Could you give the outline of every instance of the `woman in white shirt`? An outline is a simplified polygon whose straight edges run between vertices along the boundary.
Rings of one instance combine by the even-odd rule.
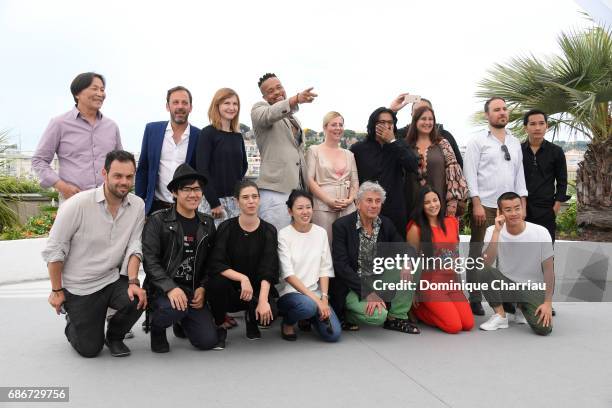
[[[332,260],[326,230],[312,223],[313,205],[312,195],[302,190],[293,190],[287,201],[288,210],[292,220],[290,225],[280,230],[278,234],[278,250],[281,269],[281,276],[283,280],[278,287],[279,294],[278,305],[279,314],[283,316],[281,331],[282,338],[289,341],[295,341],[297,337],[294,326],[299,321],[308,321],[325,341],[334,342],[339,339],[341,332],[341,325],[335,313],[329,305],[328,298],[329,278],[334,276]]]

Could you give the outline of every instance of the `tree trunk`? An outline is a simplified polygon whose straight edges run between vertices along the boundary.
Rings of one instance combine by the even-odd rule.
[[[612,229],[612,137],[608,137],[605,141],[598,143],[592,143],[588,146],[584,156],[584,160],[579,164],[576,179],[577,205],[577,221],[578,225],[583,225],[592,226],[603,229]]]

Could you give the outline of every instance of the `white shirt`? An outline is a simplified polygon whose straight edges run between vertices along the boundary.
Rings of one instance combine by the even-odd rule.
[[[80,192],[64,202],[59,210],[42,255],[46,262],[63,262],[62,285],[72,294],[82,296],[96,292],[117,280],[120,273],[127,276],[127,265],[132,254],[142,258],[141,239],[145,216],[143,200],[131,193],[124,198],[114,219],[109,211],[104,193],[104,185],[97,188]]]
[[[168,183],[172,180],[176,168],[181,164],[185,163],[187,154],[190,130],[190,125],[187,126],[178,144],[174,143],[173,132],[171,125],[171,121],[169,121],[165,132],[162,146],[155,197],[159,200],[172,203],[174,198],[167,188]]]
[[[505,160],[504,152],[500,146],[504,145],[488,130],[471,139],[467,146],[464,164],[464,173],[468,185],[470,197],[479,197],[482,205],[491,208],[496,208],[498,196],[506,192],[514,192],[521,196],[527,196],[528,192],[526,186],[523,167],[522,150],[519,140],[506,130],[505,141],[511,160]]]
[[[320,226],[313,224],[310,231],[305,233],[297,231],[292,225],[282,228],[278,234],[278,251],[281,274],[281,282],[276,286],[280,296],[290,293],[299,292],[283,279],[294,275],[311,291],[319,293],[319,277],[334,277],[332,259],[326,231]]]
[[[525,231],[517,235],[510,234],[507,230],[505,223],[500,232],[498,244],[498,269],[505,276],[515,282],[526,282],[530,280],[533,282],[543,282],[543,273],[542,262],[554,255],[551,236],[546,228],[526,221]],[[492,238],[494,226],[489,226],[485,233],[483,254]]]

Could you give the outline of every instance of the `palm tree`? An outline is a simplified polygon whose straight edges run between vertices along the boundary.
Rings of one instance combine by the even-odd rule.
[[[530,109],[541,109],[550,115],[550,127],[554,136],[563,128],[586,137],[590,142],[577,172],[576,185],[578,208],[578,224],[587,224],[608,229],[612,228],[612,55],[612,32],[611,28],[593,27],[580,32],[571,31],[560,34],[558,41],[562,54],[544,59],[539,59],[533,56],[515,58],[505,65],[497,64],[488,72],[488,76],[480,82],[476,96],[485,99],[495,95],[505,98],[510,111],[511,129],[522,131],[521,114]]]

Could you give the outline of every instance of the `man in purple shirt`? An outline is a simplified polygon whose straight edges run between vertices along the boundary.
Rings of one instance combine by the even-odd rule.
[[[71,84],[70,89],[76,104],[73,109],[51,120],[40,140],[32,159],[32,166],[38,177],[42,187],[54,187],[60,194],[60,201],[66,200],[80,191],[91,189],[103,184],[102,170],[106,154],[114,150],[122,150],[119,130],[115,122],[103,116],[100,110],[105,98],[105,81],[102,75],[92,72],[78,74]],[[59,163],[59,174],[54,171],[50,165],[56,153]]]

